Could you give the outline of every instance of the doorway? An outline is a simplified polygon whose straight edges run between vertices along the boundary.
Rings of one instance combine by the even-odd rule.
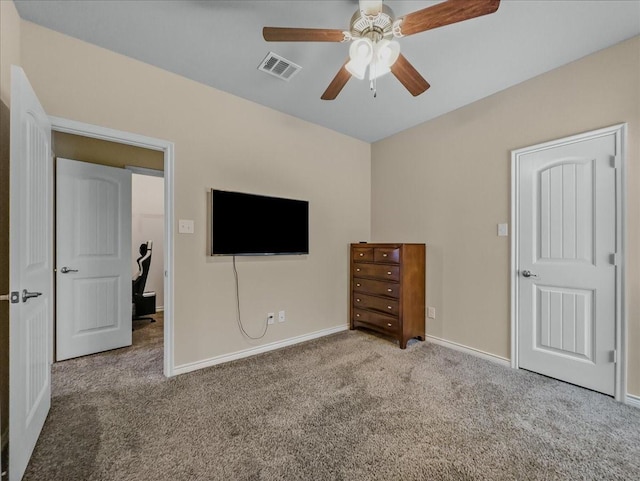
[[[173,287],[172,266],[173,252],[172,231],[173,209],[173,144],[165,141],[60,118],[51,117],[55,155],[75,158],[80,157],[97,163],[113,165],[114,158],[118,167],[126,168],[138,175],[162,175],[163,219],[162,239],[157,243],[162,245],[163,254],[154,253],[154,261],[161,260],[155,264],[156,279],[162,279],[160,288],[156,290],[156,300],[159,296],[161,302],[159,315],[163,322],[159,323],[163,340],[163,372],[166,377],[173,376],[173,332],[172,299]],[[115,156],[110,156],[111,162],[96,157],[95,142],[105,142],[119,150]],[[142,323],[134,320],[134,329]],[[135,258],[130,262],[133,267]],[[138,252],[138,245],[133,252]]]
[[[624,124],[512,151],[512,222],[514,234],[512,240],[512,367],[526,369],[613,396],[620,401],[626,401],[624,340],[626,331],[624,304],[624,140],[626,128]]]
[[[131,248],[133,269],[132,274],[134,290],[133,296],[133,344],[141,347],[143,343],[151,348],[162,341],[164,318],[164,177],[164,171],[137,167],[129,165],[125,168],[131,172],[132,214]]]

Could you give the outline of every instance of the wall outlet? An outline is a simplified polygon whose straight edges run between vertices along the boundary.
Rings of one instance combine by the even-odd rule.
[[[280,322],[285,322],[285,312],[286,311],[283,310],[279,311],[279,315],[278,320]]]
[[[437,318],[436,317],[436,311],[434,307],[428,307],[427,310],[427,317],[433,319]]]
[[[267,316],[267,321],[269,325],[270,325],[274,324],[275,316],[275,314],[273,313],[268,313]]]

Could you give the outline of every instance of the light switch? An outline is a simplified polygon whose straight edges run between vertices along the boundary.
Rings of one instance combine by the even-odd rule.
[[[506,223],[500,223],[502,224],[498,224],[498,231],[497,235],[500,236],[508,236],[508,224]]]
[[[192,220],[188,220],[180,219],[179,222],[179,233],[192,234],[194,233],[194,221]]]

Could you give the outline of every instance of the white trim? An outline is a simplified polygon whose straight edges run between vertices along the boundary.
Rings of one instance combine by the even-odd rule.
[[[619,175],[616,176],[616,221],[617,253],[619,257],[619,263],[616,272],[616,347],[618,354],[618,361],[615,368],[615,399],[620,402],[625,402],[626,392],[627,334],[627,307],[625,273],[626,255],[626,203],[627,199],[626,186],[626,155],[627,123],[622,123],[608,127],[511,151],[511,222],[512,226],[510,274],[511,294],[511,367],[518,370],[518,284],[519,280],[518,271],[518,241],[519,227],[517,214],[519,209],[518,189],[519,167],[520,159],[523,155],[613,134],[616,138],[616,153],[620,158]]]
[[[627,393],[626,396],[626,404],[633,407],[638,408],[640,409],[640,396],[630,395],[632,394]]]
[[[173,229],[174,209],[174,172],[175,154],[173,142],[122,131],[57,117],[50,116],[52,130],[124,144],[164,152],[164,195],[165,199],[164,232],[164,259],[165,271],[164,294],[164,376],[169,377],[174,375],[174,276],[174,245],[173,241],[174,233]]]
[[[146,168],[134,166],[126,165],[124,168],[128,170],[134,174],[143,175],[162,178],[164,177],[164,171],[162,170]]]
[[[211,358],[184,364],[175,367],[173,371],[174,375],[178,375],[232,361],[248,357],[304,342],[336,333],[348,330],[349,325],[341,325],[286,339],[273,342],[259,346],[246,349],[227,354],[216,356]]]
[[[48,116],[56,131],[66,133],[99,139],[158,151],[165,151],[168,145],[173,145],[173,143],[163,140],[129,132],[121,131],[109,128],[86,123],[53,116]]]
[[[519,193],[517,180],[519,177],[519,154],[512,150],[511,155],[511,239],[510,280],[510,301],[511,337],[510,364],[512,369],[518,369],[518,332],[517,328],[518,298],[517,292],[518,286],[518,264],[517,259],[519,258],[518,239],[519,225],[517,212],[519,212]]]
[[[506,367],[510,367],[510,363],[509,359],[458,343],[437,337],[436,336],[426,335],[426,340],[435,344],[458,351],[496,363]]]

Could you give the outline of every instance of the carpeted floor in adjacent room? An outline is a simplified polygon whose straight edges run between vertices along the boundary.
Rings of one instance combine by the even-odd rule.
[[[423,480],[640,480],[640,410],[616,403],[608,397],[524,371],[518,371],[425,342],[411,342],[405,352],[389,341],[363,332],[346,332],[292,347],[168,379],[162,376],[162,323],[136,323],[134,347],[54,364],[52,408],[25,476],[24,481],[123,480],[209,480],[400,481]]]

